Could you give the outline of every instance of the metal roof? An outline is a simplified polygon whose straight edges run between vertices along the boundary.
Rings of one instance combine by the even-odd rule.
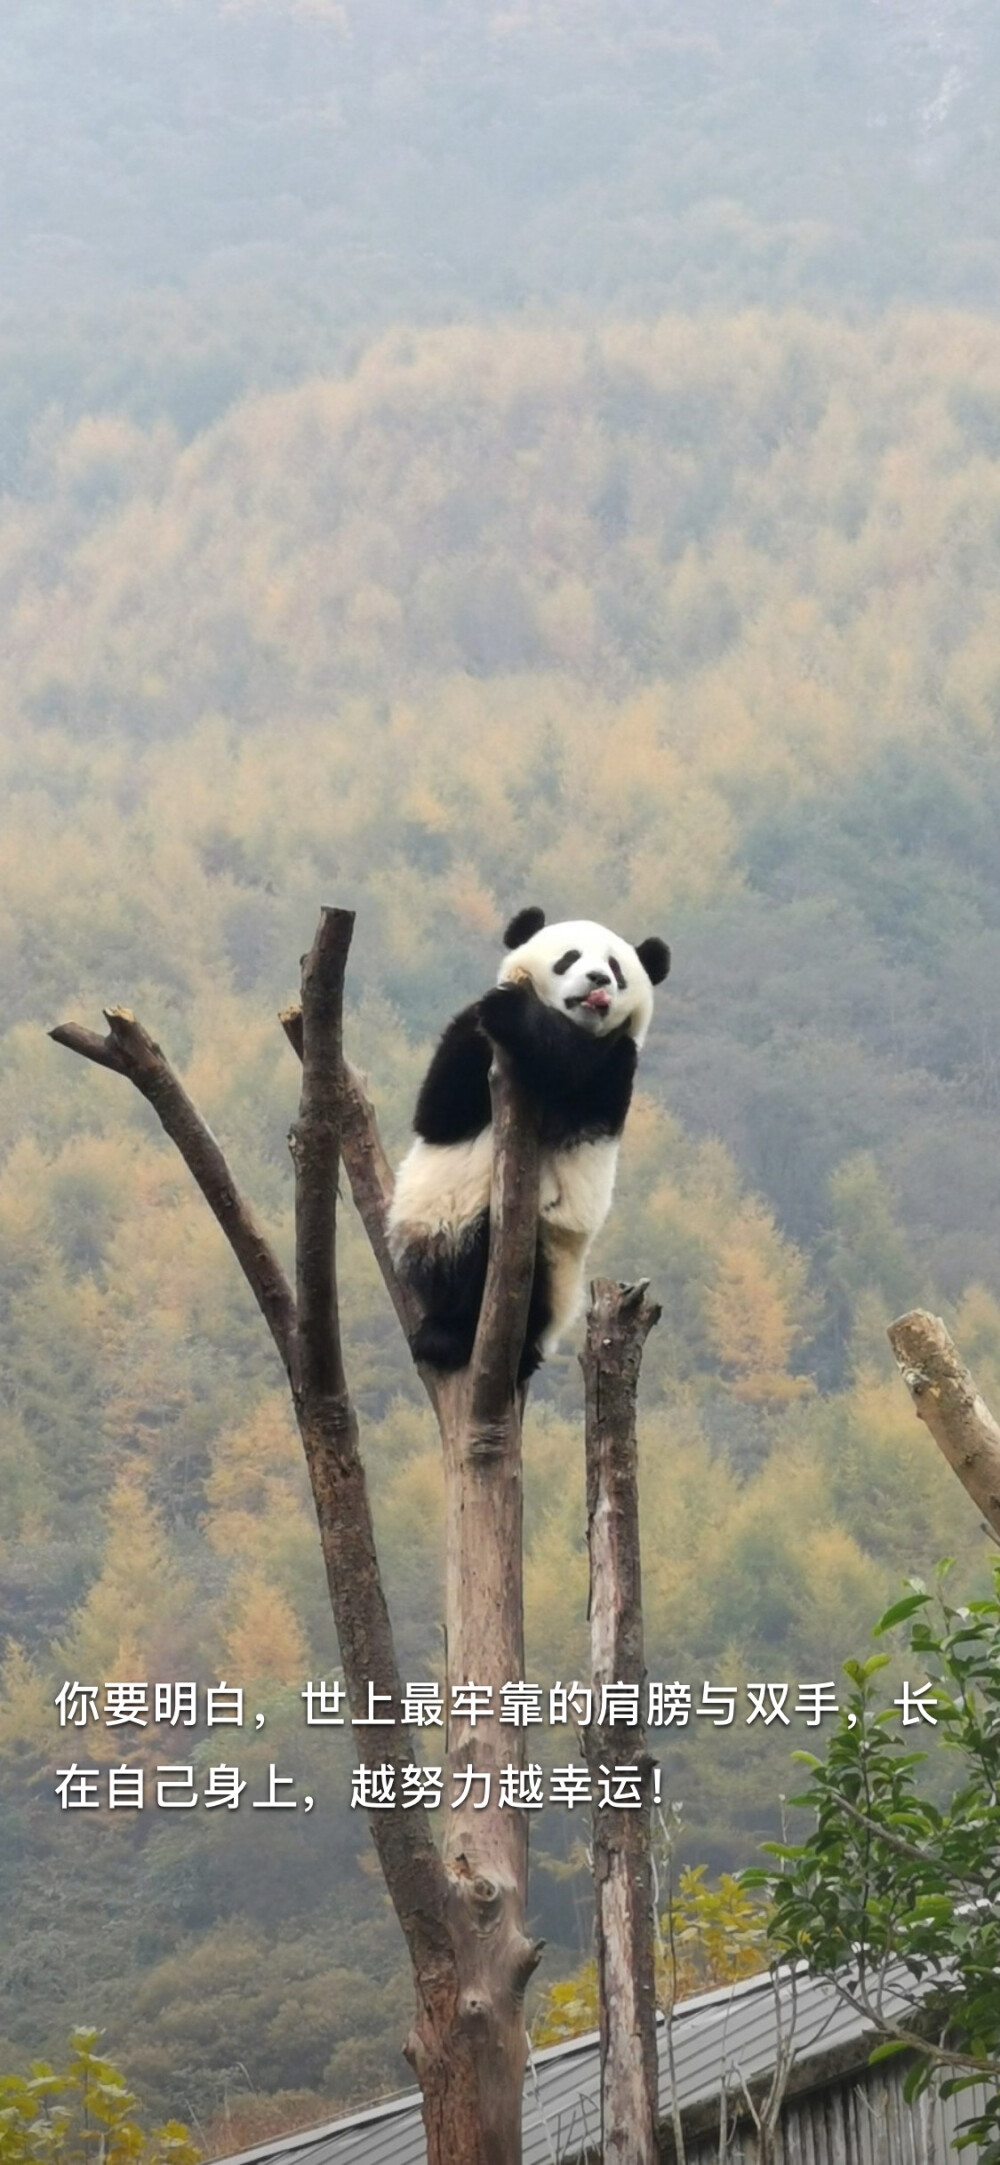
[[[668,2122],[672,2109],[669,2060],[672,2041],[678,2103],[683,2114],[718,2099],[723,2082],[731,2089],[768,2073],[794,2013],[794,2067],[801,2071],[810,2061],[857,2044],[859,2061],[864,2058],[863,2040],[872,2027],[843,2000],[833,1985],[799,1971],[782,1970],[776,1981],[769,1972],[681,2003],[674,2013],[671,2038],[662,2022],[659,2029],[659,2098],[661,2119]],[[554,2165],[575,2159],[600,2140],[600,2075],[598,2035],[592,2034],[532,2054],[526,2077],[523,2112],[523,2165]],[[411,2090],[388,2102],[244,2152],[227,2165],[427,2165],[419,2091]]]

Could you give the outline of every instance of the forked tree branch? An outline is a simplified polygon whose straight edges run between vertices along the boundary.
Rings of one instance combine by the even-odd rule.
[[[888,1328],[888,1337],[917,1414],[985,1518],[992,1533],[1000,1539],[1000,1429],[940,1318],[918,1309],[899,1318]]]
[[[158,1046],[128,1009],[106,1009],[107,1039],[72,1023],[51,1031],[54,1041],[130,1080],[157,1112],[228,1238],[268,1323],[290,1379],[312,1483],[350,1706],[360,1721],[369,1714],[369,1688],[383,1696],[394,1726],[355,1729],[361,1760],[391,1763],[399,1799],[403,1769],[414,1764],[408,1733],[401,1724],[402,1689],[378,1565],[356,1423],[344,1378],[335,1271],[335,1214],[342,1089],[341,1039],[343,978],[354,920],[349,912],[324,911],[303,971],[303,1086],[299,1120],[292,1134],[296,1193],[298,1308],[274,1252],[232,1179],[225,1157]],[[388,1888],[417,1969],[446,1986],[454,1962],[446,1920],[448,1884],[422,1804],[403,1812],[373,1812],[369,1819]]]
[[[300,1114],[291,1139],[295,1169],[298,1308],[277,1259],[234,1183],[223,1155],[157,1046],[126,1009],[108,1010],[108,1038],[69,1024],[51,1032],[57,1042],[131,1080],[155,1108],[231,1242],[285,1363],[308,1462],[350,1704],[356,1717],[367,1717],[369,1688],[380,1695],[393,1726],[354,1728],[362,1763],[389,1762],[395,1777],[396,1809],[369,1813],[373,1840],[416,1969],[417,2017],[407,2049],[421,2078],[430,2165],[511,2165],[520,2155],[520,2099],[524,2060],[523,1989],[541,1951],[522,1932],[526,1877],[526,1814],[496,1809],[498,1756],[523,1757],[523,1731],[508,1735],[493,1722],[450,1734],[448,1760],[494,1771],[492,1806],[484,1813],[461,1807],[446,1818],[446,1864],[437,1853],[423,1804],[402,1810],[403,1777],[413,1764],[409,1737],[401,1722],[402,1689],[377,1559],[355,1415],[346,1386],[340,1337],[335,1260],[337,1173],[342,1151],[358,1208],[402,1327],[410,1338],[420,1311],[393,1268],[385,1229],[393,1181],[367,1095],[342,1058],[343,981],[354,918],[348,911],[324,911],[303,971],[301,1011],[286,1011],[282,1023],[304,1066]],[[499,1054],[491,1078],[495,1140],[488,1277],[473,1362],[464,1374],[441,1380],[422,1370],[443,1433],[449,1520],[447,1610],[452,1674],[494,1685],[523,1674],[521,1571],[521,1398],[516,1383],[532,1283],[538,1206],[538,1139]]]
[[[489,1450],[489,1438],[502,1426],[516,1392],[516,1376],[523,1347],[534,1271],[537,1217],[538,1161],[537,1123],[516,1087],[506,1055],[495,1047],[490,1077],[494,1140],[490,1211],[490,1252],[482,1308],[470,1370],[471,1416],[481,1450]],[[343,1070],[341,1149],[354,1201],[405,1336],[409,1340],[421,1318],[419,1305],[396,1271],[390,1253],[386,1228],[394,1176],[381,1142],[375,1113],[358,1073],[345,1060]],[[300,1061],[303,1050],[302,1006],[293,1003],[279,1014],[279,1022]],[[433,1404],[438,1405],[439,1392],[433,1372],[420,1370]]]
[[[523,1675],[521,1395],[516,1387],[534,1271],[538,1209],[537,1126],[522,1102],[503,1055],[496,1052],[491,1075],[494,1138],[487,1279],[472,1361],[467,1371],[445,1377],[420,1370],[441,1427],[446,1491],[446,1606],[449,1678],[491,1686],[495,1713],[474,1723],[451,1715],[447,1764],[458,1787],[444,1829],[448,1925],[457,1975],[457,2031],[418,2021],[406,2047],[424,2092],[429,2148],[438,2159],[438,2107],[446,2088],[471,2078],[464,2135],[446,2151],[448,2165],[512,2165],[520,2156],[520,2102],[525,2046],[522,1997],[542,1948],[523,1933],[527,1872],[527,1814],[499,1806],[500,1758],[524,1764],[524,1731],[498,1725],[500,1686]],[[407,1339],[420,1312],[394,1270],[385,1230],[393,1182],[370,1103],[358,1079],[345,1066],[340,1094],[341,1145],[357,1207]],[[309,1014],[290,1008],[279,1019],[298,1057],[309,1060]],[[487,1802],[465,1777],[470,1769],[490,1782]],[[386,1814],[384,1827],[373,1830],[386,1840],[393,1823]],[[304,1008],[311,971],[308,962],[303,978]],[[322,1178],[330,1189],[334,1174],[328,1164]],[[323,1065],[335,1059],[328,1044]]]
[[[341,1116],[343,980],[355,917],[346,910],[324,910],[302,973],[302,1088],[299,1117],[290,1137],[295,1174],[299,1359],[296,1409],[310,1474],[348,1696],[357,1723],[368,1717],[370,1689],[394,1726],[355,1729],[355,1739],[363,1764],[390,1763],[395,1775],[396,1810],[371,1812],[370,1825],[386,1883],[418,1971],[430,1964],[452,1966],[446,1920],[447,1882],[422,1803],[402,1813],[402,1776],[414,1763],[409,1737],[402,1723],[403,1691],[378,1563],[355,1412],[346,1387],[341,1345],[335,1262],[336,1208]]]
[[[128,1078],[153,1107],[165,1131],[179,1151],[228,1240],[267,1323],[293,1388],[296,1347],[295,1299],[279,1262],[252,1210],[239,1193],[221,1148],[194,1106],[160,1048],[126,1007],[114,1007],[104,1010],[109,1029],[106,1039],[76,1024],[59,1025],[49,1033],[53,1040],[96,1064]]]
[[[398,1276],[391,1258],[386,1227],[393,1188],[393,1173],[380,1138],[375,1112],[358,1073],[344,1060],[341,1100],[341,1153],[357,1209],[401,1327],[409,1340],[420,1319],[420,1309],[413,1295]],[[278,1019],[293,1050],[302,1060],[303,1032],[301,1004],[295,1003],[282,1011]],[[433,1398],[433,1390],[426,1374],[424,1380]]]

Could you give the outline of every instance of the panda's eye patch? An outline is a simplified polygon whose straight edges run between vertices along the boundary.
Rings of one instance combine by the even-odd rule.
[[[624,990],[626,982],[624,973],[616,957],[612,954],[609,958],[609,965],[619,990]]]
[[[570,949],[553,965],[553,974],[560,976],[566,973],[573,964],[580,960],[580,951]]]

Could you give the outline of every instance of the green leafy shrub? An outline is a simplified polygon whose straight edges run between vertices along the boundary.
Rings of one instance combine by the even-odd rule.
[[[137,2101],[114,2066],[96,2051],[100,2033],[96,2029],[79,2027],[71,2032],[72,2052],[64,2070],[58,2071],[42,2061],[33,2063],[30,2074],[0,2077],[0,2165],[197,2165],[201,2153],[184,2125],[173,2120],[147,2133],[136,2117]]]

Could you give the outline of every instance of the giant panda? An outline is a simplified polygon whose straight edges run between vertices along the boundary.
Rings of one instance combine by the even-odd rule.
[[[388,1221],[390,1249],[398,1273],[419,1299],[424,1314],[410,1342],[415,1360],[443,1373],[466,1367],[471,1357],[486,1277],[492,1147],[489,1071],[494,1043],[507,1051],[519,1084],[538,1109],[541,1150],[539,1216],[536,1261],[519,1382],[531,1376],[582,1308],[587,1254],[607,1215],[612,1197],[619,1143],[631,1098],[637,1055],[652,1021],[653,990],[669,973],[669,948],[654,936],[633,947],[601,924],[579,920],[547,926],[541,908],[520,910],[507,927],[497,986],[452,1018],[439,1043],[419,1093],[414,1118],[415,1140],[398,1170]]]

